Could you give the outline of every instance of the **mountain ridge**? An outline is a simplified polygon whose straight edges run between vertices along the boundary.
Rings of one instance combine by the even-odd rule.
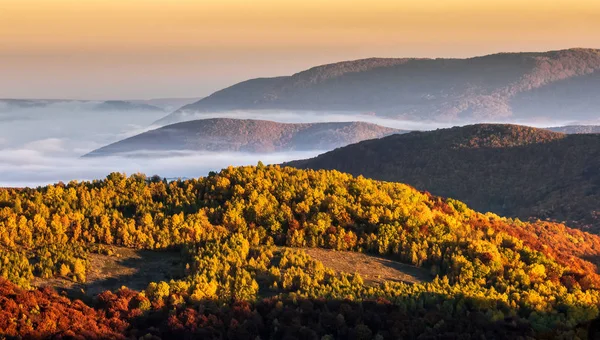
[[[530,98],[520,99],[522,95],[561,81],[592,75],[594,80],[600,77],[600,49],[569,49],[546,52],[502,53],[464,59],[424,58],[372,58],[321,65],[288,76],[250,79],[216,92],[197,102],[185,106],[158,121],[159,124],[172,123],[191,115],[216,111],[277,109],[282,110],[305,110],[368,112],[387,117],[409,119],[439,119],[452,120],[498,118],[536,118],[539,113],[533,108],[526,106]],[[590,115],[590,107],[596,107],[591,104],[582,109],[582,115]],[[576,82],[571,87],[588,88]],[[522,110],[518,104],[522,102],[526,109]],[[594,103],[593,96],[589,95],[589,100]],[[553,95],[541,93],[547,97]]]

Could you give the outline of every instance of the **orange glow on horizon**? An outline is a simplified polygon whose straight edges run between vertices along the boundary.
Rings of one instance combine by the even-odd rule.
[[[196,59],[218,64],[230,63],[233,55],[239,56],[237,63],[246,63],[239,78],[243,79],[263,71],[276,59],[289,58],[288,66],[278,65],[271,73],[292,73],[300,67],[339,60],[375,56],[464,57],[502,51],[545,50],[575,47],[600,47],[600,0],[531,0],[526,2],[514,0],[423,0],[419,1],[387,0],[256,0],[252,1],[232,0],[211,1],[184,0],[0,0],[0,72],[12,69],[15,76],[22,75],[13,70],[22,69],[25,76],[29,68],[41,65],[50,72],[66,65],[60,58],[70,58],[72,67],[79,71],[104,65],[129,65],[135,60],[149,65],[170,64],[169,73],[184,72],[177,67],[190,67]],[[260,66],[261,59],[267,64]]]

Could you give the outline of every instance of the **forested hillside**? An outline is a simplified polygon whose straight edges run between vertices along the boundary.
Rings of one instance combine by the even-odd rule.
[[[598,266],[600,237],[548,222],[528,223],[473,211],[460,201],[433,196],[403,184],[380,182],[333,171],[301,170],[259,165],[255,167],[229,168],[204,178],[170,182],[137,174],[130,177],[115,173],[101,181],[61,184],[34,189],[2,189],[0,198],[0,275],[13,282],[0,281],[0,336],[83,338],[183,338],[187,337],[245,339],[268,338],[327,339],[331,338],[382,339],[443,337],[500,338],[513,339],[520,336],[543,337],[586,338],[589,321],[597,317],[600,300]],[[92,308],[47,290],[27,291],[33,281],[61,277],[84,283],[90,270],[89,254],[101,253],[110,256],[112,246],[159,251],[180,251],[186,274],[173,280],[150,283],[140,292],[123,288],[114,292],[104,292],[88,302]],[[436,279],[411,284],[388,281],[373,285],[354,273],[337,273],[304,252],[300,248],[321,248],[367,253],[402,262],[430,272]]]
[[[333,169],[380,180],[402,182],[441,196],[452,197],[463,201],[479,211],[491,211],[504,216],[518,217],[524,219],[535,218],[566,221],[567,225],[598,233],[600,228],[600,134],[578,134],[568,135],[541,129],[512,125],[481,124],[426,132],[417,132],[358,143],[326,153],[312,159],[288,163],[298,168]]]

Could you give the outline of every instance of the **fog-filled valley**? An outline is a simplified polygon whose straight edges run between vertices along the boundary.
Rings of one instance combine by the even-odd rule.
[[[156,174],[168,178],[185,178],[202,176],[229,166],[255,164],[259,161],[269,164],[311,157],[329,150],[323,149],[262,153],[226,152],[189,152],[178,150],[169,153],[169,149],[148,153],[140,157],[106,157],[95,159],[80,157],[95,149],[149,130],[159,128],[154,122],[168,114],[171,106],[162,107],[131,105],[127,106],[105,105],[113,102],[83,101],[0,100],[0,187],[38,186],[63,181],[100,179],[113,172]],[[286,123],[341,121],[349,121],[351,116],[339,114],[331,115],[315,113],[232,112],[215,114],[214,117],[229,117],[255,119],[272,119]],[[417,124],[394,122],[387,124],[393,126],[406,126],[412,129],[424,127]],[[146,102],[172,104],[173,100],[157,100]],[[366,116],[355,119],[365,121],[371,118]],[[175,105],[181,104],[175,100]]]
[[[171,153],[167,147],[160,150],[145,150],[141,147],[137,155],[111,155],[99,158],[81,158],[85,154],[107,145],[150,130],[160,128],[154,122],[169,113],[161,110],[97,110],[91,103],[73,102],[61,102],[41,107],[5,108],[0,111],[0,187],[37,186],[61,181],[102,179],[111,172],[123,172],[129,174],[141,172],[149,176],[157,174],[166,178],[186,178],[202,176],[229,166],[256,164],[259,160],[266,164],[276,164],[293,160],[309,158],[330,150],[325,148],[268,152],[248,152],[197,150],[182,150],[176,147]],[[361,121],[401,130],[430,130],[453,126],[455,122],[415,121],[399,120],[342,112],[254,110],[249,111],[237,110],[226,112],[205,113],[193,118],[226,118],[264,120],[286,123],[316,123]],[[536,121],[529,124],[540,126],[561,126],[572,122],[566,121]]]
[[[81,156],[95,149],[156,127],[152,123],[169,113],[161,110],[141,110],[137,108],[125,110],[104,109],[98,111],[96,102],[62,101],[36,106],[20,107],[5,105],[0,101],[0,187],[38,186],[60,181],[101,179],[112,172],[123,172],[129,174],[141,172],[150,175],[158,174],[166,178],[193,177],[204,176],[210,171],[219,170],[231,165],[255,164],[260,160],[266,163],[275,163],[314,156],[328,150],[262,154],[252,154],[220,152],[182,152],[172,153],[167,150],[142,157],[105,157],[101,159],[80,158]]]
[[[256,164],[259,160],[266,164],[277,164],[293,160],[309,158],[343,145],[360,141],[360,136],[344,141],[343,137],[337,144],[320,144],[331,146],[297,150],[291,149],[248,152],[234,148],[217,150],[203,149],[187,150],[181,147],[167,148],[167,142],[157,138],[154,143],[165,144],[159,150],[138,146],[134,154],[112,154],[99,158],[81,157],[99,148],[160,127],[156,122],[171,112],[167,111],[187,100],[127,101],[46,101],[32,100],[12,101],[0,100],[0,187],[38,186],[63,181],[100,179],[112,172],[141,173],[169,178],[186,178],[202,176],[229,166]],[[431,130],[478,122],[469,121],[401,120],[347,111],[256,110],[232,110],[185,115],[183,122],[198,119],[221,118],[266,121],[282,123],[320,123],[367,122],[378,126],[396,129],[400,132],[419,130]],[[539,119],[532,121],[515,120],[514,123],[543,127],[571,125],[582,122],[570,120]],[[364,134],[362,140],[385,136],[374,134]],[[331,131],[325,130],[330,138],[341,138]],[[225,140],[235,138],[224,133]],[[162,107],[147,104],[163,103]],[[348,131],[352,136],[356,131]],[[195,135],[191,138],[202,138]]]
[[[0,100],[0,187],[38,186],[62,181],[102,179],[112,172],[156,174],[166,178],[186,178],[202,176],[229,166],[256,164],[259,160],[268,165],[312,157],[330,150],[323,149],[277,152],[220,152],[197,150],[166,149],[142,152],[136,156],[114,156],[98,158],[81,158],[85,154],[107,145],[150,130],[160,128],[155,122],[170,113],[173,108],[193,99],[158,99],[145,101],[104,101],[40,100]],[[445,125],[432,122],[419,122],[401,121],[347,113],[335,113],[299,111],[258,111],[220,112],[200,117],[270,120],[285,123],[334,122],[364,121],[394,128],[411,130],[436,128]]]

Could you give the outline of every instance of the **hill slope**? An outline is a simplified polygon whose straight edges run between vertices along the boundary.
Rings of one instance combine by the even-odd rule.
[[[523,119],[544,117],[553,118],[583,119],[598,116],[598,90],[600,82],[600,51],[591,49],[573,49],[540,53],[504,53],[466,59],[391,59],[375,58],[337,63],[315,67],[291,76],[254,79],[243,82],[217,92],[195,103],[187,105],[157,122],[164,124],[190,119],[198,114],[217,111],[274,109],[287,110],[309,110],[367,112],[388,117],[410,119],[424,119],[471,120],[512,118]],[[542,111],[536,104],[544,105]]]
[[[93,151],[85,156],[104,156],[122,153],[131,153],[147,151],[173,151],[178,150],[209,151],[275,152],[279,151],[302,150],[327,150],[368,139],[377,138],[401,131],[398,130],[362,122],[290,124],[256,120],[244,120],[220,118],[191,121],[174,124],[140,134]]]
[[[546,130],[512,125],[487,125],[483,124],[425,132],[416,132],[363,142],[329,152],[312,159],[288,163],[298,168],[333,169],[382,180],[403,182],[439,195],[457,198],[482,211],[491,211],[506,216],[548,218],[567,222],[571,225],[583,228],[591,228],[597,233],[600,228],[600,135],[567,135]]]

